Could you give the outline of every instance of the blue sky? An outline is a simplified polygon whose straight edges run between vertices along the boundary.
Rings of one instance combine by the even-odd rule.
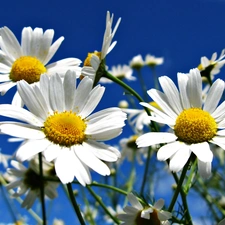
[[[166,75],[174,79],[176,76],[177,72],[187,72],[199,64],[201,56],[211,57],[212,53],[217,52],[219,55],[221,51],[225,46],[225,34],[224,30],[225,22],[225,0],[191,0],[187,1],[173,0],[135,0],[131,1],[117,0],[110,1],[104,0],[87,1],[66,0],[62,1],[56,0],[45,1],[43,0],[35,1],[22,0],[18,1],[5,1],[1,3],[0,26],[8,26],[20,40],[22,28],[30,25],[33,28],[38,27],[55,30],[55,40],[61,36],[66,37],[52,61],[68,57],[76,57],[84,61],[88,52],[101,49],[102,42],[105,25],[105,18],[107,9],[114,14],[115,22],[120,16],[122,20],[114,39],[117,40],[117,45],[107,57],[107,65],[127,64],[135,55],[140,54],[144,57],[148,53],[152,54],[158,57],[164,57],[165,63],[161,66],[157,68],[157,75]],[[99,108],[103,108],[111,106],[116,106],[122,95],[122,89],[118,87],[118,91],[115,93],[115,85],[106,85],[106,91]],[[153,79],[147,70],[144,70],[144,77],[147,88],[151,88]],[[12,146],[7,144],[5,140],[5,136],[0,136],[2,150],[5,154]],[[12,92],[8,92],[5,96],[0,98],[0,103],[7,102],[12,98]],[[2,222],[8,222],[8,217]],[[60,209],[58,213],[60,218],[61,214]],[[220,73],[223,79],[224,73]],[[137,84],[130,84],[134,87]],[[66,207],[70,208],[70,204]]]

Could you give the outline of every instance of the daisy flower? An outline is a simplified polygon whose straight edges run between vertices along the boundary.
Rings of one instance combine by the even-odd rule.
[[[169,212],[161,210],[164,204],[164,200],[163,199],[159,199],[154,205],[146,204],[147,205],[142,205],[138,200],[136,196],[135,196],[131,193],[129,193],[127,197],[128,197],[128,199],[131,204],[131,206],[127,206],[123,209],[125,213],[121,214],[118,215],[118,219],[119,219],[124,222],[120,224],[127,225],[136,225],[149,224],[170,225],[170,222],[168,221],[172,216],[173,215]]]
[[[133,57],[129,64],[131,68],[138,70],[140,70],[145,64],[145,63],[141,55],[140,54],[138,55]]]
[[[41,179],[42,179],[39,174],[39,165],[38,160],[34,159],[29,162],[29,167],[27,168],[19,162],[12,160],[11,163],[14,168],[10,168],[6,171],[15,178],[6,185],[6,188],[9,190],[16,188],[17,188],[16,192],[13,195],[13,197],[18,197],[24,194],[26,194],[26,196],[21,206],[28,209],[31,208],[35,201],[40,195],[40,187]],[[58,185],[56,182],[44,181],[44,192],[47,197],[51,199],[53,199],[58,196],[57,195],[56,189]],[[54,166],[50,164],[44,160],[43,161],[43,174],[49,176]]]
[[[84,66],[82,69],[82,76],[88,76],[93,80],[97,79],[97,82],[94,83],[96,83],[99,81],[105,70],[105,59],[107,54],[111,52],[111,51],[115,46],[117,42],[115,40],[112,44],[112,40],[117,30],[121,20],[121,18],[118,19],[113,31],[112,32],[112,27],[114,15],[112,14],[111,18],[109,13],[111,12],[107,11],[106,22],[106,27],[104,35],[103,40],[101,51],[100,53],[96,51],[92,53],[88,53],[88,55],[84,62]]]
[[[152,67],[156,67],[155,66],[163,64],[164,60],[164,58],[162,57],[158,57],[158,58],[152,55],[148,54],[147,54],[145,58],[145,65]]]
[[[51,75],[57,73],[63,76],[67,70],[71,70],[76,71],[79,76],[81,68],[79,66],[81,62],[78,58],[68,58],[46,65],[52,58],[60,46],[65,37],[61,37],[52,44],[54,34],[54,30],[49,29],[44,32],[41,28],[35,28],[33,31],[31,27],[25,27],[22,31],[21,46],[15,36],[12,32],[8,27],[4,27],[0,29],[0,74],[0,91],[3,96],[10,88],[11,88],[17,84],[17,82],[24,79],[30,84],[34,83],[39,81],[42,74],[46,74]],[[13,104],[22,105],[20,96],[16,93],[13,100]]]
[[[118,78],[122,80],[123,79],[127,79],[128,81],[132,81],[136,80],[136,77],[132,76],[133,70],[127,65],[119,65],[117,66],[112,66],[112,68],[113,69],[109,70],[109,73]],[[100,80],[101,83],[112,83],[112,81],[104,77],[103,76]]]
[[[215,75],[219,73],[221,68],[225,63],[225,58],[224,60],[225,54],[225,49],[223,49],[218,59],[217,58],[217,54],[216,52],[212,54],[211,59],[209,59],[205,56],[201,57],[199,66],[198,67],[199,71],[200,70],[202,77],[207,79],[208,80],[212,81],[214,79],[214,75]]]
[[[204,102],[202,98],[202,82],[201,75],[198,69],[193,69],[187,74],[178,73],[178,81],[179,91],[173,82],[169,77],[165,76],[159,78],[160,84],[164,93],[154,89],[148,91],[149,96],[161,107],[161,111],[146,103],[140,103],[144,106],[149,108],[154,112],[154,116],[150,116],[151,120],[161,123],[169,125],[173,133],[161,132],[152,132],[144,134],[137,139],[137,143],[138,147],[144,147],[162,143],[166,144],[161,147],[157,153],[157,159],[164,161],[170,158],[169,167],[171,171],[177,172],[182,169],[190,157],[191,153],[195,154],[198,160],[198,166],[199,172],[202,177],[209,177],[211,173],[211,163],[213,159],[213,155],[209,143],[216,144],[225,150],[225,101],[218,106],[219,103],[224,90],[224,82],[219,79],[215,81],[209,90],[209,91]]]
[[[148,147],[138,148],[136,144],[136,141],[138,137],[138,135],[133,135],[128,138],[122,138],[119,143],[121,148],[121,157],[118,162],[119,163],[121,163],[126,157],[128,160],[129,161],[133,161],[134,155],[135,157],[135,158],[140,165],[143,164],[142,157],[144,156],[146,157],[147,155]]]
[[[125,124],[126,114],[116,107],[108,108],[90,115],[96,107],[104,94],[104,88],[99,85],[92,89],[93,82],[90,78],[86,77],[82,80],[76,89],[76,77],[75,72],[68,71],[63,81],[57,73],[49,78],[47,75],[42,75],[40,79],[40,85],[31,86],[24,80],[18,82],[17,89],[28,110],[11,105],[5,104],[0,105],[0,115],[10,117],[18,120],[22,122],[4,122],[0,123],[0,131],[5,134],[20,138],[24,138],[25,140],[16,152],[16,157],[21,161],[28,160],[41,151],[49,162],[54,160],[56,173],[60,180],[64,183],[72,182],[75,176],[82,185],[89,184],[91,181],[89,167],[104,176],[110,174],[110,170],[103,161],[115,162],[120,156],[119,150],[98,141],[104,141],[109,140],[117,136],[122,132],[122,128]]]

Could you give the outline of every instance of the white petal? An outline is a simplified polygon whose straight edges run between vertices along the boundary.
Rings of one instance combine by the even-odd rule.
[[[200,160],[198,160],[198,171],[200,175],[204,178],[209,178],[211,174],[211,162],[203,162]]]
[[[30,125],[23,124],[19,123],[0,123],[0,132],[16,137],[20,138],[31,139],[43,139],[45,136],[44,132],[37,128]]]
[[[175,141],[177,138],[177,136],[171,133],[159,132],[152,132],[141,135],[136,141],[136,142],[139,148],[141,147],[145,147],[157,144],[163,143],[167,143]]]
[[[49,147],[48,145],[46,149],[43,153],[43,154],[48,162],[50,162],[58,157],[59,154],[61,150],[61,147],[59,145],[53,144],[49,142]]]
[[[208,143],[206,142],[202,142],[204,143],[191,144],[190,147],[191,151],[196,155],[198,159],[204,162],[212,162],[213,156],[212,151],[211,151]]]
[[[184,166],[189,158],[191,154],[191,152],[189,148],[189,147],[184,145],[183,148],[182,148],[174,154],[171,158],[169,166],[170,170],[174,172],[179,172]]]
[[[139,210],[142,210],[143,208],[143,207],[136,197],[135,198],[134,194],[130,193],[127,195],[127,197],[129,201],[133,207]]]
[[[0,115],[15,119],[23,121],[28,123],[32,125],[40,127],[43,126],[43,123],[34,115],[27,110],[24,109],[19,107],[14,107],[16,106],[6,104],[2,104],[1,106],[0,104]]]
[[[30,158],[43,151],[48,147],[49,143],[49,141],[45,139],[41,139],[43,140],[28,140],[23,142],[20,146],[16,153],[16,157],[21,161],[29,160]]]
[[[175,153],[180,149],[186,146],[185,145],[183,142],[177,141],[176,142],[170,143],[163,146],[158,150],[157,155],[157,159],[161,161],[164,161],[171,157]]]
[[[202,107],[202,80],[201,75],[198,69],[193,69],[191,70],[190,70],[188,83],[187,87],[187,91],[190,101],[191,107],[195,107],[200,108]]]
[[[204,110],[209,112],[210,114],[214,112],[220,100],[224,90],[224,82],[222,80],[218,79],[213,83],[213,84],[210,89],[207,95],[203,109]]]
[[[83,143],[81,147],[81,145],[76,147],[75,152],[79,159],[88,166],[95,171],[100,174],[104,176],[110,174],[110,171],[107,165],[97,158],[92,152],[90,148],[92,147],[88,145],[84,142]]]
[[[153,206],[154,206],[154,208],[158,209],[156,210],[161,210],[164,205],[164,201],[165,203],[164,199],[160,199],[156,202],[155,202]]]
[[[50,82],[49,90],[50,96],[49,94],[51,107],[53,110],[54,111],[63,112],[65,110],[65,106],[64,99],[65,99],[64,94],[64,90],[63,85],[61,79],[58,74],[55,74],[55,76],[52,76]]]

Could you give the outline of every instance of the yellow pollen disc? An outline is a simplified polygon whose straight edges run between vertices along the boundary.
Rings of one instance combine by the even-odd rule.
[[[85,122],[81,117],[70,111],[66,111],[61,113],[55,112],[54,115],[49,116],[46,120],[44,124],[43,131],[45,134],[47,139],[54,143],[55,144],[59,144],[60,146],[69,147],[73,145],[80,144],[84,143],[83,142],[86,138],[85,134],[85,130],[87,126]]]
[[[203,67],[202,64],[199,64],[197,68],[201,71],[202,69],[203,71]]]
[[[99,57],[99,60],[101,56],[101,52],[98,52],[96,51],[92,53],[88,53],[88,55],[84,62],[84,66],[88,66],[91,67],[91,59],[92,55],[95,55]]]
[[[138,135],[134,135],[130,137],[127,143],[127,147],[134,149],[137,149],[136,141],[138,137]]]
[[[175,127],[174,126],[174,131],[179,140],[185,142],[189,144],[195,143],[199,143],[211,140],[216,134],[217,130],[217,125],[213,117],[207,112],[199,108],[189,108],[191,109],[186,109],[177,117]]]
[[[24,80],[28,82],[30,84],[39,81],[40,79],[41,74],[45,73],[47,71],[45,67],[37,58],[30,56],[23,56],[19,58],[13,63],[11,71],[9,76],[12,81],[15,82],[22,80]]]

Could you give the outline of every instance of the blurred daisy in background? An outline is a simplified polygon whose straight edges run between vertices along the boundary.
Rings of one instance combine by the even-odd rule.
[[[139,70],[145,65],[145,63],[141,55],[140,54],[135,56],[134,56],[129,63],[129,64],[132,69]]]
[[[127,197],[129,201],[131,204],[131,206],[126,206],[124,209],[124,213],[118,215],[118,219],[119,219],[124,222],[120,224],[127,225],[136,225],[149,224],[166,225],[170,225],[170,222],[168,221],[172,216],[173,215],[169,212],[162,210],[162,208],[164,205],[164,200],[160,199],[152,205],[148,204],[142,205],[134,194],[130,193],[129,193]]]
[[[116,66],[112,66],[111,70],[108,71],[110,74],[122,80],[125,79],[129,81],[135,81],[136,79],[136,77],[132,76],[133,70],[127,65],[120,65]],[[100,80],[101,83],[112,83],[112,81],[104,77],[103,76]]]
[[[52,42],[54,35],[54,30],[50,29],[46,30],[43,34],[43,29],[39,28],[35,28],[33,31],[31,27],[25,27],[22,31],[21,46],[15,36],[12,32],[8,27],[2,27],[0,30],[0,74],[0,91],[3,96],[10,88],[16,85],[19,80],[24,80],[31,84],[39,81],[42,74],[51,75],[57,73],[61,76],[63,76],[67,70],[76,71],[78,77],[79,77],[81,69],[79,66],[81,62],[78,58],[68,58],[60,60],[51,64],[47,65],[54,55],[60,46],[65,37],[61,37],[52,44]],[[20,96],[16,93],[13,100],[13,104],[18,105],[22,105]]]
[[[152,55],[148,54],[145,56],[145,65],[152,67],[159,66],[157,65],[162,65],[164,61],[164,58],[162,57],[156,57]]]
[[[40,190],[41,182],[43,182],[44,188],[44,192],[47,197],[51,199],[57,198],[57,194],[56,189],[58,185],[58,183],[53,181],[54,182],[48,181],[43,181],[42,178],[39,173],[39,163],[37,159],[36,157],[36,159],[32,159],[29,163],[29,167],[27,168],[21,163],[14,160],[11,161],[11,165],[15,168],[10,168],[6,171],[15,178],[14,179],[10,181],[11,182],[5,186],[8,190],[16,188],[16,189],[15,193],[11,196],[16,197],[18,197],[24,194],[26,195],[25,199],[23,200],[22,207],[27,208],[27,209],[31,208],[34,203],[36,199],[40,197]],[[48,176],[52,175],[52,171],[54,171],[53,163],[52,165],[44,160],[43,161],[43,175]]]

